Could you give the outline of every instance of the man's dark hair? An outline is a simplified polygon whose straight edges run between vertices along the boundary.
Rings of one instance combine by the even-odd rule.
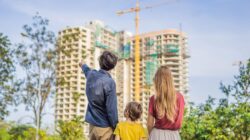
[[[140,119],[142,112],[142,108],[141,104],[140,104],[136,102],[129,102],[126,107],[125,112],[124,111],[125,116],[129,117],[131,120],[131,121],[135,121],[139,119]]]
[[[118,57],[112,53],[108,51],[104,51],[100,57],[99,60],[99,64],[101,69],[108,71],[112,69],[116,66],[118,59]]]

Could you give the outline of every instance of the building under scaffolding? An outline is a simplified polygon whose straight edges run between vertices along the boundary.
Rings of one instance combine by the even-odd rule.
[[[161,30],[163,31],[145,33],[140,35],[140,40],[141,62],[140,68],[141,70],[141,77],[140,82],[142,89],[140,96],[140,101],[143,106],[143,111],[142,120],[143,124],[146,124],[147,114],[148,105],[150,96],[154,94],[153,85],[153,78],[158,67],[162,65],[167,65],[171,69],[176,90],[184,95],[185,99],[188,99],[188,90],[189,92],[188,83],[188,64],[189,52],[187,46],[187,38],[184,33],[176,30]],[[133,66],[134,62],[132,58],[131,69],[132,67],[131,76],[131,85],[132,87],[130,92],[132,97],[130,98],[134,99],[134,82],[133,71],[134,67]],[[135,44],[134,37],[130,38],[131,48],[131,52],[130,56],[134,56],[133,49]]]

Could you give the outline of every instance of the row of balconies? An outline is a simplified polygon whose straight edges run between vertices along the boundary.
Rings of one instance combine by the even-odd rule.
[[[165,65],[172,66],[179,66],[180,65],[179,62],[174,62],[170,61],[172,62],[165,60]]]
[[[76,116],[80,116],[75,114],[71,115],[67,115],[63,114],[58,115],[60,114],[56,115],[56,120],[70,120],[76,117]],[[82,114],[81,113],[81,115],[82,115]]]
[[[72,61],[76,61],[78,62],[83,59],[80,57],[79,58],[77,54],[77,57],[71,57],[73,58],[67,57],[63,58],[64,56],[58,60],[60,64],[66,64],[64,63],[72,64]],[[79,54],[79,56],[80,56],[80,55]]]
[[[78,70],[79,68],[79,66],[75,64],[76,65],[71,65],[63,66],[65,65],[60,65],[57,67],[57,71],[62,71],[70,69],[74,70]]]
[[[86,45],[88,44],[80,42],[75,42],[73,43],[68,43],[62,44],[64,43],[59,44],[60,49],[64,49],[62,50],[67,51],[71,50],[73,52],[77,52],[82,49],[82,50],[86,50]],[[60,54],[58,55],[63,55],[63,52],[59,52]]]
[[[81,48],[86,48],[87,42],[88,41],[82,38],[77,37],[77,38],[65,40],[61,39],[59,43],[59,46],[69,46],[73,45],[78,47],[76,48],[80,48],[80,45],[82,45],[86,46]]]
[[[79,27],[74,27],[76,28],[67,28],[61,31],[59,31],[59,35],[63,34],[72,33],[84,33],[88,32],[84,29]]]
[[[76,114],[77,113],[77,109],[63,109],[65,110],[61,109],[60,110],[56,110],[56,112],[61,113],[66,113],[70,115],[71,114]],[[85,113],[84,110],[85,109],[80,109],[79,112],[84,113]]]
[[[62,60],[60,61],[64,61],[71,60],[72,58],[75,59],[81,59],[78,57],[83,56],[81,54],[77,53],[73,53],[69,56],[63,55],[60,56],[59,61]]]
[[[65,92],[70,92],[72,88],[76,89],[78,86],[79,85],[74,85],[70,87],[64,87],[64,85],[60,85],[56,87],[56,92],[60,92],[58,93]],[[85,81],[81,82],[81,86],[80,84],[81,88],[79,89],[84,90],[85,90],[84,84],[85,86]]]
[[[71,65],[69,66],[74,65],[75,65],[79,63],[79,59],[72,59],[68,60],[67,61],[65,60],[59,60],[59,61],[58,65],[60,66],[64,66]]]
[[[68,97],[65,96],[63,97],[57,97],[56,101],[58,104],[63,103],[71,103],[76,101],[72,98],[71,97],[73,96],[66,96]],[[79,98],[79,103],[84,102],[85,102],[85,99],[82,94],[82,98]]]

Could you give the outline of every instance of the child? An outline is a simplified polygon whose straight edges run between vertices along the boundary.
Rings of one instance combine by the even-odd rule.
[[[115,140],[142,140],[146,138],[145,130],[144,129],[141,124],[140,124],[136,122],[139,118],[140,119],[142,112],[142,108],[140,104],[136,102],[131,102],[129,103],[128,103],[124,112],[124,115],[126,119],[126,121],[118,123],[114,132],[115,138]]]

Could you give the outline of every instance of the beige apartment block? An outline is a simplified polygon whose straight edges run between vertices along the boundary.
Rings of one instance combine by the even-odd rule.
[[[109,27],[105,25],[100,21],[92,21],[85,25],[86,26],[78,27],[66,28],[66,29],[59,31],[58,40],[58,47],[63,50],[59,55],[58,59],[58,63],[56,73],[56,78],[62,84],[58,84],[56,88],[56,96],[55,119],[56,125],[59,120],[67,121],[72,119],[77,116],[84,117],[86,112],[88,100],[85,94],[86,80],[84,75],[82,71],[78,65],[80,61],[87,64],[91,68],[99,70],[99,57],[104,50],[108,50],[113,52],[120,56],[119,52],[120,48],[129,36],[132,36],[126,32],[115,32]],[[124,73],[130,68],[127,61],[121,60],[117,65],[115,69],[111,71],[111,75],[116,82],[118,103],[119,119],[121,120],[123,116],[123,112],[125,105],[128,101],[128,89],[123,87],[129,87],[129,83],[123,81],[128,81],[129,76]],[[88,126],[86,123],[85,128],[85,133],[88,134]]]
[[[134,63],[133,58],[134,38],[131,33],[124,31],[117,32],[100,21],[92,21],[83,26],[67,28],[59,31],[58,40],[58,47],[63,50],[59,55],[56,73],[56,77],[59,82],[64,84],[58,84],[56,88],[56,96],[55,119],[56,125],[59,120],[70,120],[77,116],[84,117],[86,112],[88,102],[85,94],[86,80],[84,75],[78,65],[81,60],[90,67],[99,70],[99,57],[104,50],[109,50],[116,54],[120,58],[115,69],[111,71],[111,74],[116,83],[117,90],[118,110],[119,121],[124,120],[124,110],[128,101],[135,101],[134,90]],[[161,65],[168,65],[172,71],[176,89],[185,96],[186,101],[188,98],[188,61],[189,55],[187,45],[187,38],[185,34],[176,30],[163,30],[161,31],[145,33],[140,35],[141,67],[141,75],[140,82],[141,88],[140,101],[143,107],[143,113],[141,121],[144,125],[146,124],[149,99],[150,96],[154,94],[152,80],[156,70]],[[86,123],[85,128],[85,134],[88,134],[88,126]]]
[[[59,32],[58,39],[58,47],[63,50],[59,55],[58,59],[58,63],[56,73],[56,78],[59,83],[56,88],[56,96],[55,117],[55,121],[56,125],[59,120],[65,121],[70,120],[77,116],[84,116],[86,111],[87,99],[85,95],[85,89],[86,81],[84,76],[81,70],[78,65],[81,60],[82,60],[90,66],[94,66],[94,59],[93,55],[89,55],[92,53],[91,48],[92,50],[91,34],[91,30],[84,27],[77,27],[73,28],[68,28],[63,30]]]

